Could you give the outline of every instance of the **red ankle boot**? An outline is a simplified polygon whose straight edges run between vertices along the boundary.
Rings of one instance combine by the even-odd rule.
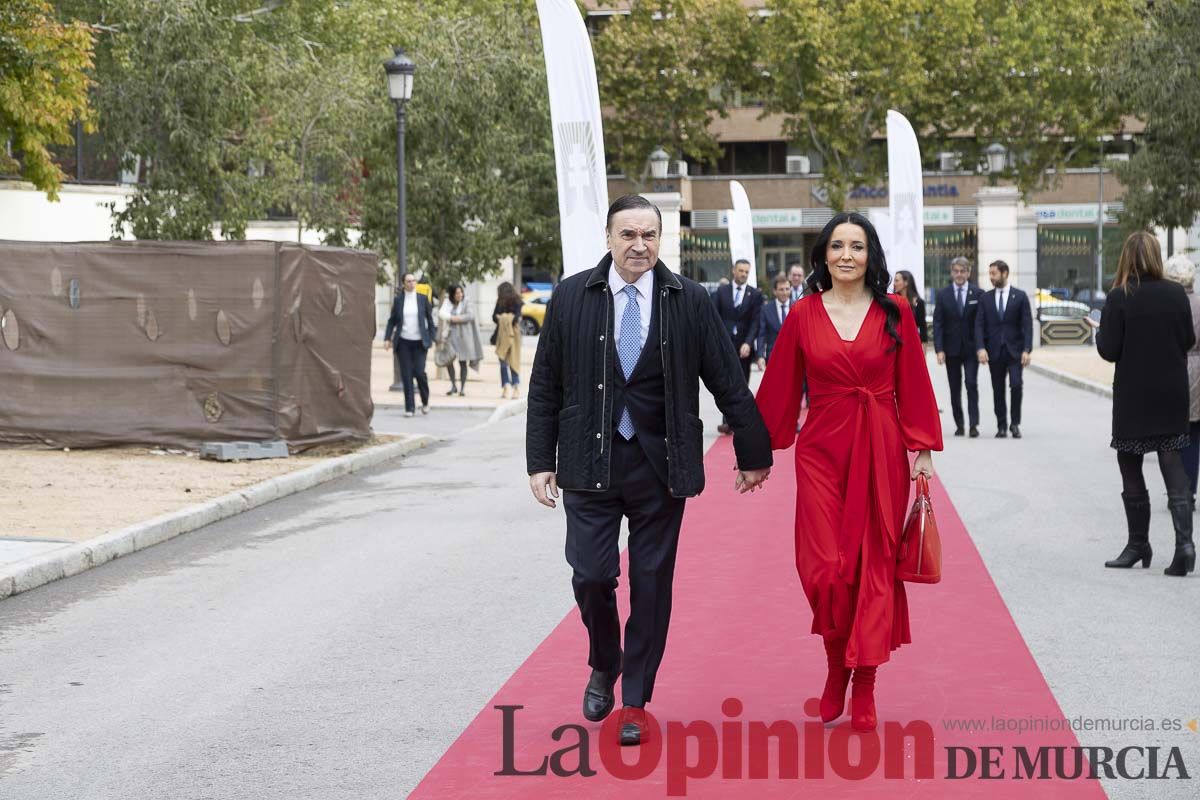
[[[825,639],[824,642],[827,655],[828,667],[827,678],[820,701],[819,710],[821,720],[826,723],[833,721],[843,714],[845,707],[845,694],[851,678],[851,670],[845,666],[844,655],[846,641]]]
[[[860,732],[870,732],[875,730],[877,726],[877,720],[874,696],[874,686],[877,668],[873,666],[855,667],[853,671],[851,694],[851,726],[853,730]]]

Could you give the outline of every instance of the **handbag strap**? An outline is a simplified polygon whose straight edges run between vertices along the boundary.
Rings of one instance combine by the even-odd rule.
[[[917,497],[923,497],[927,500],[929,500],[929,489],[928,480],[924,473],[918,473],[916,490]]]

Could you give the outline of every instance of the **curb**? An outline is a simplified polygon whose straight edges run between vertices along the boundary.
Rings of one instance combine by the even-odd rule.
[[[337,478],[393,460],[437,441],[433,436],[417,435],[399,441],[323,461],[301,470],[272,478],[199,504],[123,528],[83,542],[73,544],[0,567],[0,600],[84,571],[120,557]]]
[[[521,399],[509,401],[498,406],[488,419],[486,424],[493,424],[503,419],[523,413],[527,410],[527,398],[521,398]]]
[[[1113,395],[1112,388],[1099,383],[1075,376],[1066,372],[1042,365],[1032,363],[1026,368],[1038,374],[1068,386],[1086,391],[1111,399]]]

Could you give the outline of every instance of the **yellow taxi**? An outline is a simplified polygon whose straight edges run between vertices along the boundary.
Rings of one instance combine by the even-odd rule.
[[[521,328],[524,335],[535,336],[539,333],[544,323],[546,311],[546,305],[550,298],[551,293],[547,291],[530,291],[522,294],[521,298],[523,303],[522,308]]]

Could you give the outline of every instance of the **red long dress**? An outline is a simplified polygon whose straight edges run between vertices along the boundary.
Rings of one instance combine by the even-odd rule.
[[[792,308],[778,336],[757,395],[758,406],[769,431],[773,449],[786,449],[795,442],[796,488],[795,546],[797,570],[813,613],[812,633],[846,640],[845,665],[868,666],[887,662],[891,651],[911,640],[904,584],[895,578],[895,553],[909,503],[911,469],[907,451],[942,450],[942,436],[936,401],[911,306],[893,294],[888,297],[900,308],[899,333],[904,344],[898,347],[885,329],[886,313],[873,302],[854,341],[842,340],[826,310],[820,294],[802,297]],[[808,381],[809,413],[798,437],[796,427],[804,381]]]

